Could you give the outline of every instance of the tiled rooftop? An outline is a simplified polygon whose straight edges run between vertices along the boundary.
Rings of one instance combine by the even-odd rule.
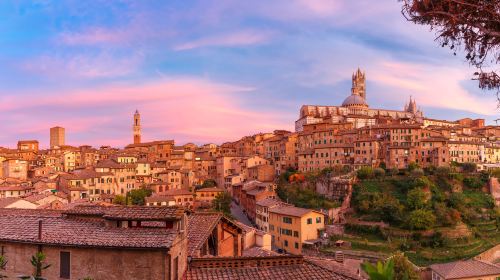
[[[77,220],[60,217],[33,216],[26,216],[22,215],[18,216],[11,215],[7,216],[0,216],[0,241],[42,244],[68,246],[95,247],[122,248],[149,248],[166,249],[171,247],[172,243],[178,234],[176,230],[163,228],[120,228],[106,227],[103,222],[94,222],[83,220]],[[38,236],[40,220],[42,225],[41,238]]]
[[[188,270],[184,276],[184,280],[245,280],[249,279],[256,280],[329,280],[352,279],[359,279],[323,267],[306,260],[301,256],[271,256],[267,257],[251,257],[219,258],[193,259]]]
[[[194,255],[195,251],[201,247],[210,235],[222,217],[222,214],[218,213],[194,213],[188,216],[188,255]]]
[[[82,216],[101,216],[106,219],[113,220],[130,220],[153,221],[176,220],[181,219],[185,209],[178,207],[167,207],[145,206],[106,206],[84,205],[78,205],[70,209],[64,211],[64,214]]]
[[[474,278],[487,276],[490,275],[500,275],[500,266],[489,263],[483,261],[475,260],[469,260],[465,261],[459,261],[447,263],[439,264],[435,264],[430,266],[431,269],[446,279]]]

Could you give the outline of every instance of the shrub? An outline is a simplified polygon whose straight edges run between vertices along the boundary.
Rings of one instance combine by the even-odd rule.
[[[390,168],[390,172],[389,170],[391,176],[394,176],[398,174],[399,173],[399,169],[397,168],[392,168],[391,170]]]
[[[411,176],[414,177],[418,178],[424,176],[424,171],[420,168],[415,168],[410,171]]]
[[[410,190],[407,195],[407,203],[409,208],[414,210],[419,209],[425,208],[428,204],[428,196],[422,189],[418,188],[413,188],[415,189]]]
[[[375,177],[378,178],[383,178],[385,175],[385,170],[379,167],[380,168],[375,168],[373,171]]]
[[[436,221],[436,217],[434,215],[431,211],[422,209],[418,209],[411,212],[409,214],[407,223],[409,228],[413,230],[424,230],[429,229],[433,227]]]
[[[476,172],[477,168],[477,167],[476,163],[468,162],[467,163],[463,163],[461,166],[462,171],[467,173]]]
[[[438,177],[447,178],[448,178],[449,174],[450,174],[451,170],[449,167],[443,166],[439,166],[441,167],[437,167],[435,173]]]
[[[473,177],[467,177],[463,179],[463,181],[464,185],[470,188],[475,189],[480,189],[483,187],[483,183],[479,178]]]
[[[415,169],[420,168],[419,164],[415,162],[410,162],[407,169],[411,172],[412,171]]]
[[[373,178],[374,174],[373,168],[366,166],[362,166],[357,172],[357,177],[360,179],[366,179]]]

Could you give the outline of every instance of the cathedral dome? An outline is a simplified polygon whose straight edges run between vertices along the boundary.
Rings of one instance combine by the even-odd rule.
[[[356,106],[354,105],[368,106],[365,99],[361,96],[356,94],[352,94],[349,96],[343,101],[342,105],[343,107]]]

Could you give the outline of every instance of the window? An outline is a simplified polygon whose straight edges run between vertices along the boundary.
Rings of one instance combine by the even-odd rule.
[[[60,278],[66,279],[70,279],[70,252],[66,252],[62,251],[60,253]]]
[[[284,242],[284,246],[287,247],[288,247],[288,242],[286,239]]]
[[[316,217],[316,223],[321,223],[321,217]]]
[[[294,245],[295,249],[298,249],[299,247],[298,241],[297,243],[296,241]]]
[[[312,224],[312,218],[308,218],[307,220],[307,224]]]
[[[288,217],[283,217],[283,223],[292,224],[292,218]]]
[[[299,235],[298,231],[294,231],[293,234],[294,237],[299,237]]]

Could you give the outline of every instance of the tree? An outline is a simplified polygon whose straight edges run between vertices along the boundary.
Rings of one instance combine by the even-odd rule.
[[[203,188],[216,187],[217,185],[216,181],[212,179],[208,179],[204,181],[201,187]]]
[[[113,200],[113,203],[116,204],[121,205],[125,205],[125,197],[122,195],[116,195]]]
[[[465,52],[465,59],[478,70],[473,76],[473,80],[478,80],[480,89],[495,90],[499,107],[500,105],[500,77],[498,74],[498,69],[494,70],[488,65],[489,63],[496,64],[500,63],[500,55],[499,51],[500,47],[500,2],[493,0],[399,0],[403,2],[402,13],[406,19],[417,24],[430,26],[431,30],[435,30],[437,36],[435,40],[440,43],[442,47],[449,47],[456,54],[457,49],[462,48]],[[489,67],[491,69],[488,70],[482,70]]]
[[[366,179],[373,178],[373,168],[366,166],[362,166],[357,172],[357,177],[360,179]]]
[[[408,221],[408,227],[413,230],[423,230],[428,229],[433,227],[436,221],[436,218],[432,212],[428,210],[421,209],[417,209],[409,213]]]
[[[410,171],[410,172],[418,168],[420,168],[419,164],[415,162],[410,162],[408,165],[408,171]]]
[[[361,264],[361,268],[368,274],[370,280],[390,280],[394,279],[394,261],[391,259],[384,263],[385,264],[380,261],[378,261],[376,265],[370,264],[372,263],[366,262]]]
[[[407,203],[409,208],[414,210],[418,209],[422,209],[426,207],[428,204],[428,194],[423,191],[423,190],[419,188],[415,188],[407,192]]]
[[[382,196],[378,197],[378,199],[374,201],[374,210],[380,217],[383,221],[391,223],[397,223],[401,221],[401,219],[404,207],[401,204],[397,198],[385,192]]]
[[[424,176],[424,174],[425,174],[423,169],[419,168],[414,168],[414,169],[410,171],[411,176],[417,178]]]
[[[461,166],[462,171],[468,173],[476,172],[477,168],[477,167],[476,163],[468,162],[464,163]]]
[[[145,188],[139,188],[141,189],[136,189],[132,190],[128,193],[128,197],[129,201],[126,202],[133,204],[134,205],[144,205],[145,203],[145,198],[151,196],[153,190]]]
[[[394,279],[397,280],[416,280],[420,279],[418,272],[417,272],[412,264],[404,254],[399,252],[392,256],[391,258],[394,262]]]
[[[223,192],[218,194],[212,202],[212,208],[223,213],[228,216],[232,215],[231,214],[231,205],[232,199],[231,195],[227,192]]]
[[[2,271],[6,269],[7,261],[5,256],[1,255],[0,256],[0,270],[2,270]],[[0,274],[0,279],[4,279],[8,277],[7,276],[2,274]]]
[[[33,276],[22,276],[18,278],[23,279],[42,280],[46,279],[42,277],[43,270],[44,270],[48,269],[51,265],[52,264],[47,264],[45,263],[46,255],[42,252],[40,251],[36,253],[36,254],[32,256],[30,261],[32,266],[33,266],[34,271],[32,275]]]
[[[373,171],[375,177],[378,178],[383,178],[385,175],[385,170],[382,168],[375,168]]]

